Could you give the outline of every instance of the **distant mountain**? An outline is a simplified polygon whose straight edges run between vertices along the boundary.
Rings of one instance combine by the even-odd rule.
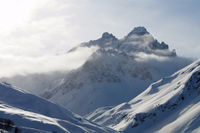
[[[190,63],[190,61],[186,59],[181,58],[177,56],[175,50],[169,50],[169,47],[166,43],[157,41],[144,27],[136,27],[126,36],[122,39],[118,39],[113,35],[107,32],[103,33],[102,37],[98,39],[83,43],[68,52],[74,52],[78,50],[82,47],[92,48],[96,46],[96,51],[93,52],[88,60],[79,68],[68,73],[62,78],[56,80],[55,84],[51,85],[54,87],[49,87],[44,90],[44,92],[39,94],[41,96],[51,101],[59,104],[79,114],[84,115],[93,111],[99,107],[110,106],[116,105],[130,100],[146,89],[152,82],[157,80],[165,76],[169,75]]]
[[[6,83],[0,83],[0,132],[5,133],[62,133],[113,133],[116,132],[108,128],[102,127],[96,124],[92,123],[78,115],[75,114],[59,106],[38,97],[21,90]]]
[[[200,75],[200,60],[199,60],[188,66],[168,77],[164,78],[150,85],[146,90],[136,97],[130,101],[126,102],[114,107],[108,107],[100,108],[95,111],[86,117],[89,119],[99,124],[110,127],[118,131],[123,131],[126,133],[134,133],[132,132],[141,133],[199,133],[200,131]]]
[[[176,54],[175,50],[170,51],[169,48],[169,47],[166,43],[162,42],[161,43],[159,42],[155,39],[153,37],[144,27],[136,27],[126,36],[122,39],[117,39],[114,35],[107,32],[103,33],[101,38],[99,39],[90,41],[86,43],[82,43],[79,47],[87,47],[96,46],[100,48],[100,49],[109,50],[114,50],[120,52],[127,53],[125,54],[136,52],[144,52],[147,54],[155,54],[159,56],[176,56]],[[77,49],[78,47],[71,49],[70,52],[71,52]]]

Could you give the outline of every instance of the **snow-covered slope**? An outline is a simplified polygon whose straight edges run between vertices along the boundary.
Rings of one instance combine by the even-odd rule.
[[[175,51],[170,51],[167,44],[163,43],[165,42],[160,43],[143,27],[136,27],[126,36],[122,39],[118,39],[114,36],[106,32],[99,39],[84,43],[68,52],[74,52],[80,47],[90,47],[94,46],[98,47],[97,49],[84,64],[80,68],[73,71],[66,75],[59,83],[56,87],[48,88],[46,90],[41,96],[54,102],[62,105],[66,107],[79,114],[84,115],[94,110],[99,107],[109,106],[116,105],[123,102],[128,101],[139,94],[153,82],[161,78],[161,77],[169,75],[183,67],[188,64],[188,60],[177,57]]]
[[[25,92],[17,88],[14,88],[10,85],[6,83],[0,83],[0,130],[11,132],[21,131],[19,132],[24,133],[45,133],[49,132],[66,133],[72,132],[71,133],[99,133],[108,132],[106,133],[115,132],[113,130],[99,126],[84,119],[78,115],[74,114],[71,112],[61,107],[31,94]]]
[[[107,126],[119,131],[123,131],[126,133],[131,133],[135,132],[142,133],[179,133],[199,133],[200,131],[200,75],[200,60],[199,60],[188,66],[168,77],[162,79],[152,84],[142,93],[135,98],[128,102],[126,102],[112,108],[111,107],[99,109],[87,116],[88,119],[98,123],[102,125]]]

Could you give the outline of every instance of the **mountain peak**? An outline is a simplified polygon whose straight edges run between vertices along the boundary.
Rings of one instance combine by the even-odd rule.
[[[113,34],[106,32],[105,31],[102,35],[102,39],[116,39],[116,38]]]
[[[171,51],[170,52],[169,47],[165,42],[161,42],[161,43],[154,38],[147,30],[145,27],[139,26],[137,27],[135,27],[128,35],[121,39],[116,38],[112,33],[104,32],[101,37],[96,40],[92,40],[86,43],[84,43],[80,46],[86,46],[88,47],[93,46],[97,46],[100,48],[112,49],[116,49],[123,52],[127,53],[138,52],[143,52],[149,54],[153,54],[161,56],[169,56],[171,57],[176,56],[176,52],[175,51]]]
[[[139,27],[135,27],[128,35],[129,36],[134,34],[139,35],[149,34],[149,33],[146,28],[142,26],[137,26]]]

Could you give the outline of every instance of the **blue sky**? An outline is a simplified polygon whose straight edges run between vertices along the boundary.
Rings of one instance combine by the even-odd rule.
[[[160,41],[164,41],[169,44],[171,49],[176,49],[178,55],[187,57],[200,58],[199,50],[200,52],[200,33],[199,29],[200,25],[200,9],[198,6],[200,5],[200,1],[196,0],[119,0],[65,0],[45,0],[41,1],[37,0],[30,0],[30,2],[24,2],[27,0],[19,0],[16,4],[12,5],[12,0],[8,0],[7,2],[0,2],[3,8],[0,15],[1,19],[0,26],[1,29],[0,34],[0,47],[1,45],[0,53],[6,55],[10,54],[24,56],[42,56],[48,54],[54,54],[60,51],[65,51],[75,46],[84,41],[88,41],[100,37],[102,33],[106,31],[112,33],[119,38],[121,38],[127,34],[136,26],[145,26],[151,34]]]

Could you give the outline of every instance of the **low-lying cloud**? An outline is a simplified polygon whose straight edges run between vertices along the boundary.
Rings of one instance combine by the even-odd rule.
[[[40,57],[20,56],[7,55],[7,56],[0,55],[0,69],[1,69],[0,73],[0,77],[8,77],[18,75],[22,75],[38,73],[43,73],[57,71],[66,71],[70,70],[75,69],[81,66],[87,59],[96,49],[97,48],[94,47],[90,48],[77,48],[79,49],[73,52],[54,55],[47,55]]]
[[[159,71],[160,71],[161,75],[161,77],[172,74],[177,71],[192,63],[194,60],[192,58],[188,58],[177,56],[172,57],[168,56],[160,56],[153,54],[148,54],[142,52],[135,54],[135,59],[136,61],[144,64],[148,64],[150,68],[152,66]]]

